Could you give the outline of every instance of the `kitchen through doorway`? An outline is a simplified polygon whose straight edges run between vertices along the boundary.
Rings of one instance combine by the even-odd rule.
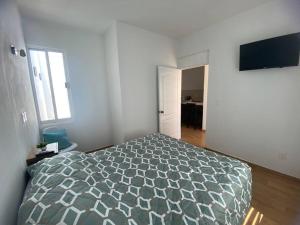
[[[206,126],[207,108],[207,98],[208,76],[208,65],[205,65],[197,67],[184,69],[182,71],[181,104],[181,139],[196,146],[205,147]]]

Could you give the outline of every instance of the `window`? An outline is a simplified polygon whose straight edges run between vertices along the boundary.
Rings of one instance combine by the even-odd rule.
[[[71,114],[69,96],[69,84],[67,80],[66,75],[64,60],[64,56],[62,52],[54,51],[50,51],[43,49],[29,49],[30,60],[32,72],[32,83],[38,115],[41,122],[50,122],[67,119],[71,119]]]

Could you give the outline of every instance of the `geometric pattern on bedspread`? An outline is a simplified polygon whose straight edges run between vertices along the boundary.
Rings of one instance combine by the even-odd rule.
[[[90,154],[75,152],[65,153],[49,159],[44,160],[32,166],[28,170],[32,177],[24,197],[19,213],[18,224],[72,224],[143,225],[149,224],[154,225],[164,224],[169,225],[200,225],[204,224],[225,225],[238,225],[242,223],[250,206],[252,178],[250,166],[238,160],[196,147],[161,134],[152,134],[141,138],[135,139],[120,145]]]

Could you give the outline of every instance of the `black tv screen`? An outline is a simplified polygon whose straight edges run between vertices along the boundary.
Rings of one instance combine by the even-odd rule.
[[[240,63],[239,67],[240,71],[260,69],[267,68],[286,67],[293,66],[298,66],[299,64],[300,37],[300,33],[292,34],[268,39],[246,44],[240,46]]]

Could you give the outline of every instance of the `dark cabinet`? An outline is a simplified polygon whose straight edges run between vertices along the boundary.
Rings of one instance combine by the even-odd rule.
[[[203,110],[203,106],[192,103],[186,103],[181,105],[181,121],[182,125],[189,127],[192,127],[196,129],[202,129],[202,124]]]

